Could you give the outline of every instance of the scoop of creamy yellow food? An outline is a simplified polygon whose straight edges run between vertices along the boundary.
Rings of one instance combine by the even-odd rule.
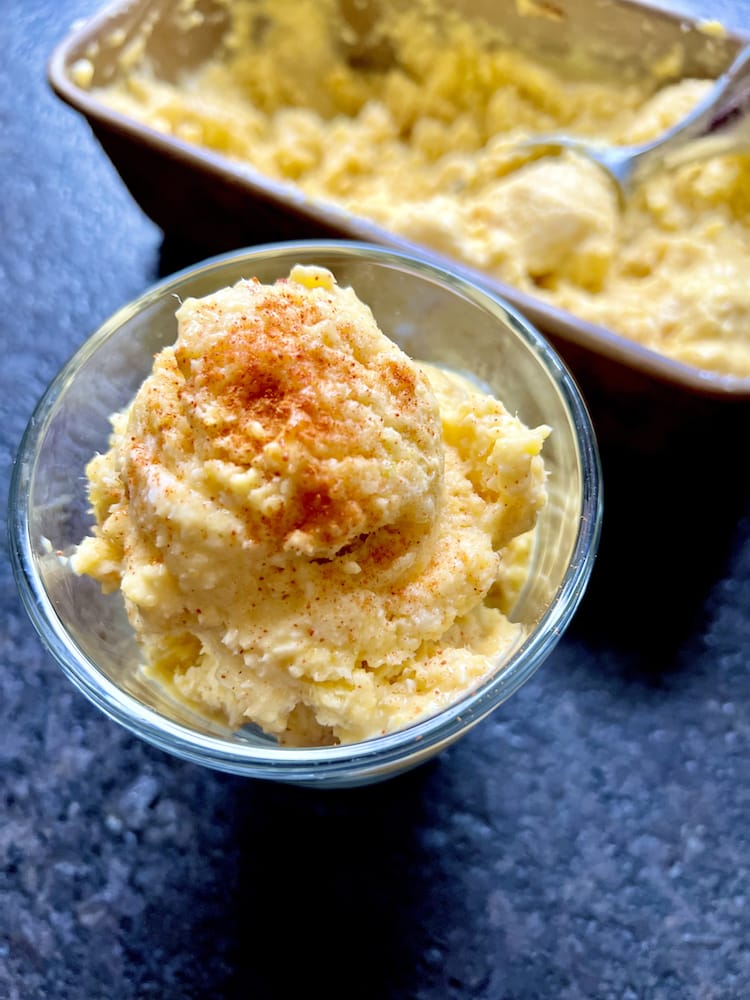
[[[120,588],[151,673],[194,703],[238,726],[251,721],[288,744],[316,744],[365,739],[403,726],[441,708],[489,675],[521,632],[505,615],[528,560],[530,531],[546,496],[541,449],[549,428],[528,429],[499,402],[457,376],[414,363],[379,328],[369,308],[324,269],[298,267],[272,286],[250,279],[179,307],[177,342],[158,353],[151,373],[128,408],[114,416],[110,449],[92,459],[87,470],[96,527],[72,557],[75,571],[92,575],[108,590]]]
[[[678,361],[729,375],[750,377],[750,154],[723,155],[647,179],[621,207],[613,184],[594,164],[575,154],[539,159],[519,145],[528,135],[561,131],[619,144],[648,141],[681,120],[707,92],[710,82],[699,78],[670,82],[680,65],[655,65],[652,80],[605,79],[585,73],[585,63],[567,75],[509,45],[500,33],[446,5],[419,4],[389,5],[365,29],[347,6],[328,0],[226,0],[231,30],[215,57],[173,82],[160,79],[146,60],[130,59],[118,79],[97,92],[102,101],[158,129],[251,165],[264,176],[290,185],[316,201],[333,203],[405,237],[437,249],[549,303],[604,326]],[[354,34],[346,28],[346,10],[355,22]]]

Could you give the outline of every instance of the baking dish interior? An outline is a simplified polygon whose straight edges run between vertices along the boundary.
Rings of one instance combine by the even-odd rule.
[[[49,66],[50,83],[60,97],[84,116],[141,208],[165,231],[214,253],[270,239],[332,236],[381,243],[406,252],[416,252],[485,284],[524,312],[555,344],[581,377],[620,383],[622,371],[639,373],[651,393],[666,385],[705,398],[750,399],[750,379],[702,371],[662,355],[605,328],[575,316],[418,243],[411,242],[370,221],[308,197],[220,154],[160,133],[106,106],[95,93],[140,60],[147,60],[157,78],[173,82],[222,52],[231,33],[231,0],[117,0],[85,24],[73,29],[53,53]],[[571,67],[577,75],[611,77],[614,72],[625,81],[661,73],[655,84],[673,76],[715,77],[725,70],[745,40],[743,36],[628,0],[455,0],[451,4],[411,0],[410,5],[432,18],[462,17],[480,20],[497,37],[559,68]],[[378,28],[392,10],[405,8],[396,0],[333,0],[322,5],[351,65],[372,69],[384,66],[392,55]],[[249,0],[248,9],[257,8],[259,32],[268,7],[262,0]]]

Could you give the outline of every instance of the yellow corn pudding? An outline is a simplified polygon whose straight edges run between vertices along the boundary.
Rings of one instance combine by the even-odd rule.
[[[532,557],[535,520],[547,497],[542,449],[549,427],[531,428],[466,377],[411,360],[379,327],[370,309],[325,268],[297,266],[283,279],[268,285],[252,278],[178,306],[176,342],[156,355],[153,368],[129,406],[114,415],[109,449],[93,457],[86,470],[95,525],[72,556],[73,569],[121,592],[149,674],[188,702],[236,727],[251,723],[289,745],[322,745],[368,739],[431,715],[487,679],[524,633],[509,617]]]
[[[318,202],[332,204],[477,268],[540,299],[617,332],[671,358],[718,373],[750,377],[750,154],[723,155],[648,178],[621,205],[612,181],[594,164],[571,151],[555,158],[519,148],[519,139],[556,130],[626,144],[652,139],[690,111],[711,86],[705,79],[676,80],[677,56],[644,81],[607,80],[581,71],[575,77],[543,64],[503,42],[486,26],[442,9],[441,18],[431,17],[429,0],[400,11],[390,8],[358,34],[342,29],[341,9],[330,0],[225,0],[232,26],[220,51],[204,65],[169,82],[159,78],[135,42],[128,47],[118,79],[96,92],[104,102],[149,126],[238,160]]]

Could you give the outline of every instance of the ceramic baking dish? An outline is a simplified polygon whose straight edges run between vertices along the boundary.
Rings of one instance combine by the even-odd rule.
[[[325,235],[369,241],[419,253],[445,264],[446,258],[366,220],[310,198],[218,154],[158,132],[106,106],[89,89],[113,80],[124,53],[133,50],[145,36],[145,51],[159,75],[168,79],[208,58],[220,42],[226,27],[226,3],[214,0],[116,0],[91,19],[73,27],[51,55],[48,69],[50,84],[58,96],[84,116],[141,208],[167,233],[212,253],[271,240]],[[737,33],[709,31],[703,25],[631,0],[454,0],[451,7],[499,26],[510,41],[533,54],[558,62],[574,49],[628,79],[680,50],[682,75],[715,77],[725,70],[741,46],[750,38]],[[653,352],[605,328],[580,319],[452,260],[449,265],[490,287],[528,316],[556,345],[576,373],[586,384],[628,386],[638,396],[644,383],[708,399],[750,400],[750,378],[724,376],[696,369]],[[352,31],[361,28],[352,21],[398,0],[369,0],[369,5],[340,0],[338,9]],[[78,82],[81,59],[94,76],[84,85]],[[202,11],[202,20],[186,17],[187,8]]]

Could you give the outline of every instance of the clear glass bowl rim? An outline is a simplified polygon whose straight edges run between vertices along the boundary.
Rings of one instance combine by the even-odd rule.
[[[575,613],[589,581],[599,543],[602,515],[601,467],[595,433],[586,405],[573,377],[553,347],[527,319],[505,300],[473,281],[413,254],[359,241],[311,239],[262,244],[215,255],[159,280],[128,304],[117,310],[83,343],[52,380],[33,411],[18,448],[11,475],[8,524],[12,571],[26,610],[42,642],[70,680],[94,705],[115,721],[148,742],[178,757],[226,772],[255,777],[301,782],[377,774],[403,764],[405,757],[420,760],[431,755],[480,721],[519,689],[551,653]],[[443,711],[408,728],[354,744],[317,748],[267,747],[228,741],[188,729],[145,706],[106,677],[70,639],[35,570],[27,502],[35,471],[37,442],[42,439],[60,396],[80,368],[123,323],[156,299],[178,292],[181,286],[199,274],[234,261],[287,257],[312,251],[332,257],[374,259],[385,265],[408,270],[449,287],[499,318],[530,346],[562,396],[576,431],[582,475],[582,499],[578,532],[570,564],[556,595],[534,629],[501,672]]]

